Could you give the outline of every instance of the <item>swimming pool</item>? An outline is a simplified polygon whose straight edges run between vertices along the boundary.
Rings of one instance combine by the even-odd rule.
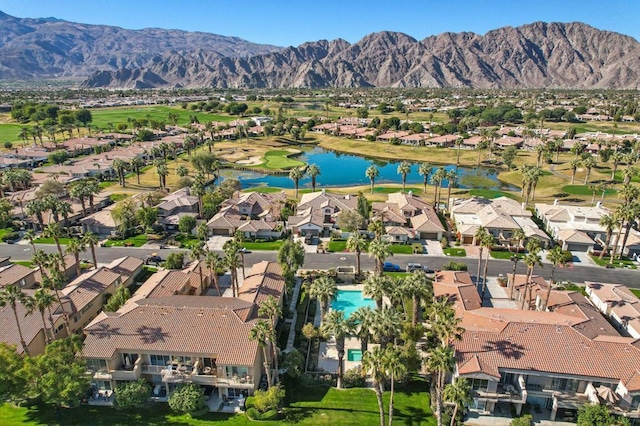
[[[375,309],[375,301],[372,299],[364,297],[362,291],[356,290],[337,290],[336,296],[331,305],[331,308],[335,310],[343,310],[347,319],[361,306],[368,306]]]
[[[362,351],[359,349],[348,349],[347,354],[347,360],[350,361],[361,361],[362,359]]]

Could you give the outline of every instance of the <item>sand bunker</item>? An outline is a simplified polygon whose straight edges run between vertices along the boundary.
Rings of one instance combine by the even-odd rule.
[[[252,156],[247,159],[237,161],[236,164],[248,165],[252,166],[259,165],[262,163],[261,158],[260,156]]]

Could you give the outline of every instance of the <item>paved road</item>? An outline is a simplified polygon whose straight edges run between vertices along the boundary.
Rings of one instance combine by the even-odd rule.
[[[600,267],[576,265],[568,268],[556,268],[555,279],[580,283],[587,281],[593,281],[621,283],[633,288],[640,288],[640,270],[622,269],[607,269]],[[304,268],[309,269],[327,269],[342,265],[355,265],[355,255],[347,253],[334,254],[326,254],[306,253]],[[146,255],[157,251],[164,259],[170,252],[179,250],[163,250],[140,248],[109,247],[95,249],[99,263],[108,263],[117,258],[129,255],[142,258]],[[387,260],[399,264],[401,268],[405,268],[408,262],[417,262],[438,270],[444,263],[448,263],[453,258],[427,255],[397,255]],[[15,260],[30,260],[33,254],[30,246],[21,244],[12,245],[0,244],[0,256],[10,256]],[[514,265],[508,260],[490,260],[489,267],[489,275],[493,276],[511,274]],[[249,265],[263,260],[276,261],[276,252],[254,252],[245,255],[245,263]],[[466,263],[472,276],[477,270],[478,259],[458,258],[454,261]],[[362,268],[366,270],[373,270],[373,261],[364,253],[361,257]],[[549,278],[551,271],[551,264],[545,263],[543,268],[536,267],[534,272]],[[50,252],[56,252],[56,245],[38,245],[38,248]],[[526,266],[519,261],[516,273],[526,274]],[[90,258],[90,251],[81,257]]]

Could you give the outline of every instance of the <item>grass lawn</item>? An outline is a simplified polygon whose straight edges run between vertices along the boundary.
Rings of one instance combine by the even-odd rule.
[[[567,185],[562,187],[562,191],[572,195],[589,196],[593,196],[593,191],[589,185]],[[605,192],[605,196],[612,196],[618,193],[615,189],[607,189]],[[598,200],[601,195],[601,191],[596,190],[596,199]]]
[[[328,251],[333,252],[342,252],[346,250],[346,240],[333,240],[329,242],[328,247]]]
[[[156,106],[119,107],[113,108],[95,109],[91,110],[93,119],[92,124],[105,129],[110,121],[114,126],[118,123],[127,123],[127,118],[136,119],[146,119],[149,117],[156,120],[168,122],[168,113],[174,113],[178,115],[178,125],[184,125],[188,123],[190,115],[196,115],[201,123],[205,123],[211,121],[218,121],[227,122],[237,118],[226,115],[215,115],[210,113],[195,111],[178,107],[156,105]]]
[[[13,232],[13,228],[6,228],[4,229],[0,229],[0,238],[6,234],[12,232]]]
[[[195,245],[202,245],[203,241],[200,239],[194,236],[181,233],[173,237],[176,241],[180,242],[183,248],[190,248]]]
[[[374,186],[374,193],[387,194],[393,193],[402,192],[402,186],[391,186],[387,187],[387,186],[382,187]],[[405,192],[411,191],[415,194],[423,192],[423,188],[419,187],[407,186]]]
[[[104,181],[99,183],[99,187],[102,189],[105,189],[115,184],[117,182],[109,181]]]
[[[413,253],[413,249],[411,245],[395,244],[391,244],[390,247],[391,252],[395,254],[411,254]]]
[[[272,150],[265,153],[264,158],[264,162],[263,166],[269,169],[282,170],[306,165],[301,161],[289,158],[288,156],[292,155],[293,153],[289,151],[283,150]]]
[[[464,248],[458,247],[448,247],[450,248],[443,249],[443,251],[447,256],[456,257],[465,257],[466,255],[466,251]]]
[[[108,240],[104,243],[106,247],[124,247],[125,245],[130,243],[132,247],[140,247],[146,243],[148,240],[146,233],[138,236],[131,237],[124,240]]]
[[[635,295],[640,298],[640,289],[630,289],[631,292]]]
[[[408,272],[383,272],[383,275],[393,278],[404,278],[410,275],[412,273]]]
[[[273,193],[282,191],[282,188],[276,187],[263,186],[259,186],[257,187],[256,187],[245,189],[241,192],[248,192],[267,193]]]
[[[11,263],[18,264],[29,268],[33,268],[34,267],[34,263],[31,261],[11,261]]]
[[[511,258],[515,253],[514,253],[507,251],[490,251],[490,256],[495,259],[503,259],[510,260]],[[517,255],[521,261],[524,258],[525,254],[523,253],[518,253]]]
[[[56,244],[53,238],[46,238],[42,237],[34,240],[35,245],[36,244]],[[71,238],[61,237],[59,239],[59,243],[62,245],[66,245],[69,243],[70,239]]]
[[[468,191],[469,195],[483,197],[489,199],[497,198],[503,196],[508,197],[513,199],[517,198],[512,194],[507,192],[495,190],[485,189],[471,189]]]
[[[243,242],[243,247],[249,250],[268,250],[275,251],[279,250],[283,243],[283,240],[278,240],[274,241],[269,241]]]
[[[111,194],[109,197],[112,202],[116,203],[120,201],[129,197],[129,195],[128,194],[118,193],[114,193],[116,194]]]
[[[637,269],[636,265],[633,261],[626,259],[615,259],[612,265],[616,268],[622,268]],[[596,256],[590,254],[591,259],[599,266],[605,266],[609,264],[610,257],[606,256],[602,259],[600,259]]]

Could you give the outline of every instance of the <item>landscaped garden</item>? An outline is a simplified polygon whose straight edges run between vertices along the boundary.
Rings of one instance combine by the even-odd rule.
[[[148,240],[147,234],[142,234],[120,240],[114,240],[110,239],[105,242],[105,247],[140,247],[144,245]]]
[[[525,253],[514,253],[510,251],[502,250],[490,250],[489,252],[491,257],[495,259],[511,260],[511,259],[514,255],[518,257],[519,261],[523,259],[525,255]]]
[[[610,256],[606,256],[602,259],[595,255],[590,254],[591,259],[599,266],[607,267],[622,268],[637,269],[636,263],[629,259],[625,258],[616,258],[613,263],[610,263]],[[613,266],[607,266],[611,264]]]
[[[295,154],[291,152],[284,150],[272,150],[265,153],[264,157],[264,161],[261,165],[261,167],[265,167],[268,169],[281,170],[285,170],[305,165],[305,163],[299,160],[293,159],[288,156]]]
[[[465,257],[466,255],[466,251],[464,248],[458,247],[450,247],[443,249],[443,251],[446,256],[459,257]]]
[[[243,247],[248,250],[266,250],[264,251],[270,250],[274,251],[279,250],[283,243],[283,240],[278,240],[274,241],[246,241],[242,243]]]
[[[38,238],[37,238],[32,241],[36,244],[56,244],[55,240],[53,238],[42,237]],[[62,245],[67,245],[71,239],[66,237],[59,237],[59,243]]]
[[[397,254],[411,254],[413,253],[413,249],[411,245],[403,244],[391,244],[389,248],[392,253]]]

